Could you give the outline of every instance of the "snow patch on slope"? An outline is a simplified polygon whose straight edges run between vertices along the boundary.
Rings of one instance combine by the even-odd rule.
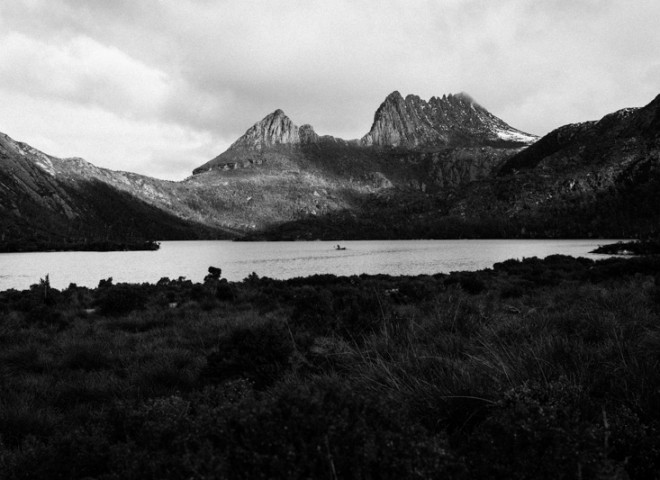
[[[497,136],[499,138],[506,141],[511,141],[529,144],[534,143],[539,137],[515,130],[495,129],[494,128],[494,132]]]

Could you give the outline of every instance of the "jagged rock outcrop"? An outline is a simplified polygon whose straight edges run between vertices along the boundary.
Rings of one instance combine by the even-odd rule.
[[[299,128],[285,114],[282,110],[278,109],[271,113],[248,129],[239,139],[230,146],[230,149],[254,149],[259,150],[277,145],[295,145],[301,143]]]
[[[404,98],[397,90],[388,96],[376,112],[371,130],[362,138],[360,143],[365,146],[383,146],[413,148],[447,146],[470,146],[506,144],[526,145],[534,142],[537,137],[513,128],[478,104],[465,93],[445,95],[441,97],[432,97],[428,102],[413,94]]]
[[[357,149],[371,147],[398,147],[402,149],[438,149],[458,147],[475,147],[520,148],[533,143],[537,137],[515,129],[483,108],[465,93],[432,98],[427,102],[416,95],[408,95],[405,99],[396,91],[387,97],[377,110],[370,132],[361,139],[349,141],[327,135],[319,136],[309,124],[297,126],[279,109],[255,124],[223,153],[193,171],[194,175],[211,170],[231,170],[243,165],[252,165],[255,158],[265,151],[284,147],[293,149],[310,145],[321,145],[330,148],[337,147]],[[260,164],[266,161],[263,157]]]
[[[313,144],[318,143],[320,138],[318,134],[317,135],[312,126],[308,124],[300,126],[298,133],[300,140],[300,144]]]
[[[208,162],[194,170],[193,175],[210,170],[232,170],[246,165],[261,164],[265,162],[265,158],[260,158],[259,154],[270,149],[283,147],[289,148],[318,143],[321,138],[308,123],[299,127],[281,110],[277,109],[252,126],[224,152]]]

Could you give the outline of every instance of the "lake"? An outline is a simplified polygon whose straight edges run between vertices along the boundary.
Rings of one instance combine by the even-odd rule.
[[[302,242],[165,241],[161,242],[161,248],[157,251],[123,252],[48,252],[0,254],[0,290],[27,288],[49,274],[52,287],[63,289],[73,282],[80,286],[96,287],[101,279],[112,277],[114,282],[153,283],[164,277],[177,278],[181,276],[201,282],[209,266],[221,267],[223,278],[238,281],[255,271],[258,275],[281,279],[329,272],[336,275],[371,274],[412,275],[490,268],[494,263],[513,258],[535,257],[543,258],[554,253],[598,259],[606,256],[587,253],[600,245],[617,240],[385,240],[380,241],[352,241],[340,242],[347,249],[339,251],[333,249],[337,242],[322,241]]]

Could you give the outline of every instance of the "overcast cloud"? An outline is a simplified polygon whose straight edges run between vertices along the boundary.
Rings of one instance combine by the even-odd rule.
[[[279,107],[297,124],[311,123],[318,133],[357,139],[369,130],[376,108],[392,90],[425,98],[464,91],[509,124],[530,133],[543,134],[566,123],[595,119],[619,108],[645,105],[660,93],[660,5],[657,0],[519,0],[373,1],[257,0],[225,1],[197,0],[19,0],[0,3],[0,131],[56,156],[81,156],[99,166],[170,179],[183,179],[196,167],[223,151],[252,124]]]

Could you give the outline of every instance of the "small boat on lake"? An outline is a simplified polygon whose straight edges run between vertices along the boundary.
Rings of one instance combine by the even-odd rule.
[[[346,250],[346,247],[341,247],[339,244],[335,246],[335,250]]]

